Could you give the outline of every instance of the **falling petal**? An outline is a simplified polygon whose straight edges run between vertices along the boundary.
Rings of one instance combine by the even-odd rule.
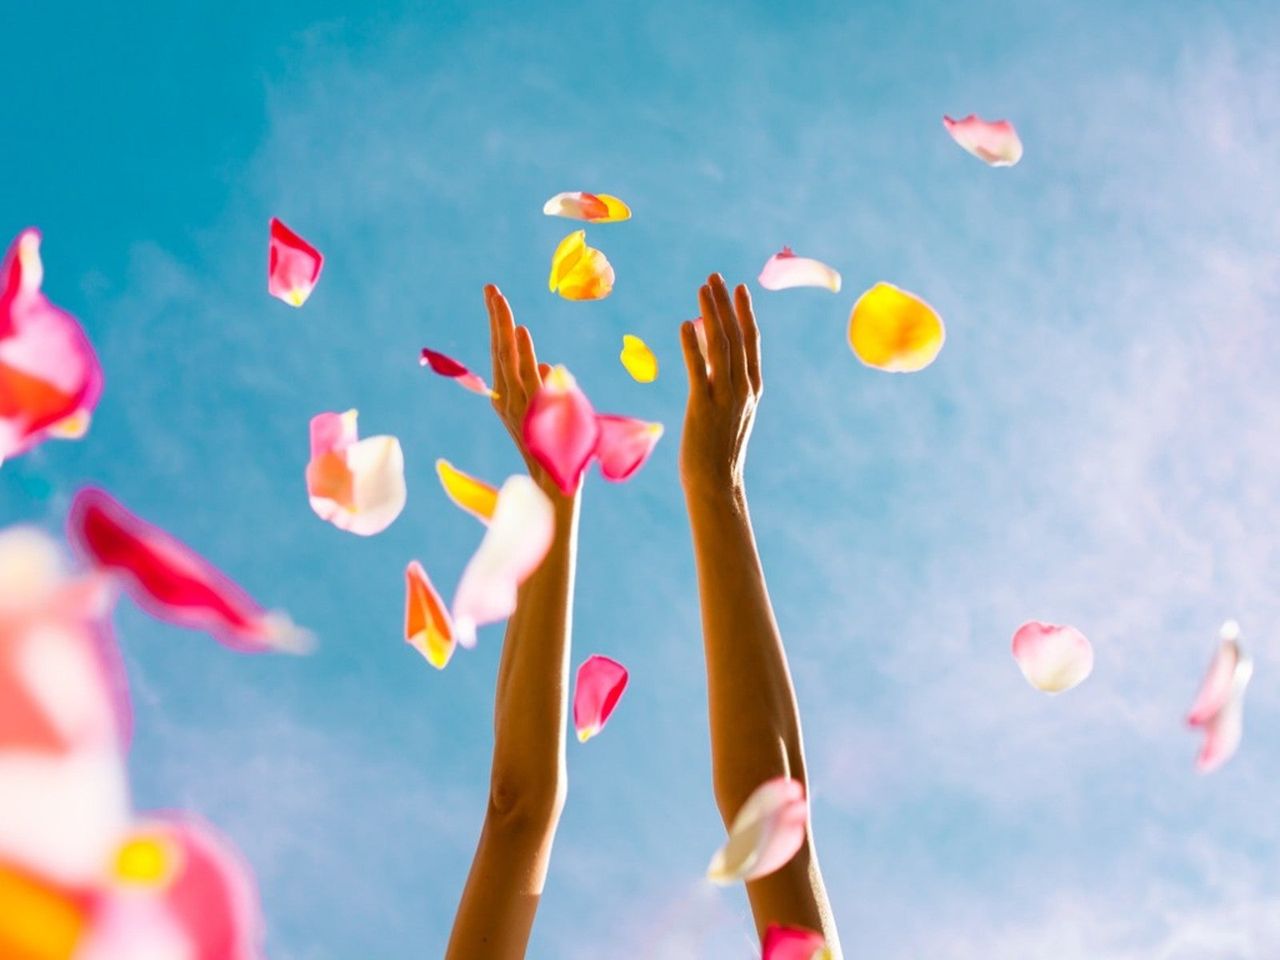
[[[0,860],[0,929],[0,956],[9,960],[67,960],[79,956],[77,948],[90,921],[93,907],[92,898],[83,891],[57,883],[52,879]]]
[[[76,319],[49,302],[41,291],[43,268],[39,250],[41,234],[32,228],[20,233],[0,263],[0,461],[21,454],[49,437],[73,439],[84,435],[103,388],[102,370],[92,346]]]
[[[603,477],[612,481],[622,481],[628,479],[646,462],[664,431],[663,424],[614,415],[601,415],[596,418],[599,428],[595,451]]]
[[[700,316],[693,320],[694,330],[700,354],[704,361],[704,365],[708,374],[710,374],[709,351],[705,320]]]
[[[600,429],[593,408],[566,368],[558,365],[550,370],[528,405],[523,424],[523,437],[527,450],[548,473],[566,495],[572,495],[578,488],[583,472],[595,452]]]
[[[428,366],[436,373],[444,377],[454,379],[458,384],[471,392],[492,398],[497,396],[479,375],[473,373],[457,361],[443,354],[424,347],[421,351],[420,365]]]
[[[520,475],[509,477],[499,491],[497,504],[483,540],[462,574],[453,603],[454,632],[459,643],[469,648],[475,645],[475,628],[507,618],[515,609],[517,589],[541,563],[551,545],[554,532],[554,516],[552,502],[530,477]]]
[[[305,472],[311,507],[316,514],[340,529],[364,536],[371,536],[387,528],[402,513],[407,497],[403,455],[398,438],[386,435],[357,439],[357,411],[351,410],[343,414],[322,413],[311,420],[311,459]]]
[[[818,287],[827,289],[834,293],[841,289],[841,277],[838,271],[817,260],[796,256],[789,247],[784,247],[781,252],[771,257],[766,263],[758,279],[762,287],[769,290],[779,290],[797,287]]]
[[[615,279],[613,268],[600,250],[586,246],[585,231],[579,230],[565,237],[554,252],[548,288],[565,299],[575,301],[597,300],[605,297],[611,292]]]
[[[270,223],[268,290],[271,295],[295,307],[301,307],[311,294],[319,278],[323,264],[323,255],[274,216]]]
[[[444,458],[436,460],[437,473],[446,494],[455,505],[487,524],[492,517],[497,501],[498,491],[492,486],[457,469]]]
[[[1073,627],[1044,623],[1037,621],[1028,621],[1019,627],[1013,636],[1012,647],[1013,655],[1027,681],[1038,690],[1048,693],[1058,693],[1071,689],[1088,677],[1092,670],[1094,658],[1092,646],[1085,636]]]
[[[455,646],[452,620],[440,597],[420,563],[416,560],[410,562],[406,569],[406,584],[407,588],[405,638],[406,642],[417,649],[434,668],[443,670],[452,656]]]
[[[829,960],[831,955],[821,934],[806,928],[769,924],[763,942],[762,960]]]
[[[602,730],[625,689],[628,681],[628,672],[620,663],[600,655],[592,655],[578,669],[573,702],[573,719],[578,738],[582,742],[586,742]]]
[[[889,372],[915,372],[929,366],[941,350],[945,336],[943,324],[936,312],[923,300],[890,284],[878,283],[863,294],[853,307],[848,332],[848,339],[853,352],[863,364]]]
[[[1220,644],[1188,716],[1188,725],[1204,728],[1205,738],[1196,762],[1196,769],[1202,773],[1212,772],[1232,757],[1240,744],[1243,732],[1243,697],[1253,673],[1252,660],[1244,654],[1238,642],[1238,624],[1229,620],[1222,628]]]
[[[543,209],[544,214],[597,223],[604,223],[624,221],[630,219],[631,211],[625,203],[616,197],[605,194],[595,194],[584,192],[564,192],[556,195],[546,202]]]
[[[267,612],[233,581],[198,554],[167,533],[137,517],[101,489],[84,488],[73,498],[68,521],[68,538],[84,558],[103,571],[118,575],[125,590],[151,615],[179,626],[206,631],[228,647],[245,652],[276,651],[300,652],[309,646],[310,634],[292,624],[284,614]]]
[[[765,782],[753,792],[736,816],[729,832],[729,839],[713,858],[707,872],[708,879],[718,884],[727,885],[742,880],[753,880],[775,872],[791,860],[804,843],[808,818],[808,807],[802,784],[794,779],[780,777]]]
[[[958,121],[946,116],[943,119],[944,126],[955,141],[964,149],[993,167],[1005,167],[1015,165],[1022,158],[1023,146],[1013,125],[1007,120],[989,122],[972,114]]]
[[[623,348],[620,354],[621,363],[634,380],[640,383],[649,383],[654,381],[658,374],[658,364],[656,356],[641,338],[628,334],[623,335]]]

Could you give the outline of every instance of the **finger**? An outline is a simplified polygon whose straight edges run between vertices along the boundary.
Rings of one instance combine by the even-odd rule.
[[[758,395],[762,390],[762,370],[759,328],[754,313],[750,292],[745,285],[740,284],[735,290],[735,304],[738,322],[741,329],[746,362],[747,373],[751,388]]]
[[[495,405],[507,392],[507,386],[501,361],[500,340],[497,328],[497,316],[494,299],[498,289],[492,285],[486,285],[484,291],[486,308],[489,316],[491,354],[492,364],[492,390],[499,395],[494,401]]]
[[[538,363],[539,382],[544,381],[551,371],[552,368],[550,364],[543,362]]]
[[[746,358],[743,346],[743,338],[738,319],[732,308],[727,285],[720,274],[714,274],[709,281],[717,311],[720,316],[728,350],[730,382],[738,390],[745,390],[748,385],[746,369]]]
[[[515,337],[518,367],[522,388],[527,396],[531,396],[540,386],[540,379],[535,350],[531,334],[526,326],[518,326],[515,331]]]
[[[725,384],[728,378],[728,352],[722,324],[709,286],[703,285],[699,292],[699,304],[706,337],[706,356],[707,376],[710,387],[714,390],[718,384]]]
[[[522,385],[520,381],[518,363],[515,344],[514,321],[510,304],[495,285],[493,300],[499,357],[506,379],[507,391],[503,392],[503,396],[513,400],[523,399]]]
[[[684,321],[680,326],[680,336],[682,349],[687,370],[691,395],[700,391],[705,392],[709,387],[707,368],[698,340],[693,321]]]

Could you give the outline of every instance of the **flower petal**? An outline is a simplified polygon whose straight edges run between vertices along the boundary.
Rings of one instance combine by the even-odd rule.
[[[1045,623],[1037,621],[1028,621],[1019,627],[1013,636],[1012,647],[1013,655],[1026,679],[1037,689],[1047,693],[1058,693],[1071,689],[1088,677],[1093,667],[1094,657],[1091,645],[1085,636],[1073,627]]]
[[[549,281],[549,289],[567,300],[580,301],[602,299],[611,292],[615,279],[613,268],[600,250],[586,246],[585,231],[579,230],[565,237],[554,252]]]
[[[802,784],[792,778],[780,777],[765,782],[753,792],[735,818],[726,843],[714,856],[708,868],[707,877],[714,883],[726,885],[742,880],[752,880],[773,873],[789,862],[804,843],[808,819],[808,807]]]
[[[454,633],[459,643],[468,648],[475,646],[475,628],[507,618],[515,610],[517,589],[542,561],[551,545],[554,529],[553,507],[550,500],[531,478],[521,475],[509,477],[499,492],[496,508],[484,538],[462,574],[453,602]]]
[[[556,366],[549,372],[531,399],[523,423],[523,437],[527,450],[548,473],[566,495],[572,495],[577,489],[586,466],[595,453],[600,429],[593,408],[566,367]]]
[[[796,256],[789,247],[785,247],[767,261],[758,279],[762,287],[769,290],[778,290],[797,287],[818,287],[827,289],[834,293],[840,291],[842,281],[839,272],[817,260]]]
[[[306,468],[306,478],[310,504],[317,515],[341,529],[363,536],[371,536],[387,528],[402,513],[407,497],[403,455],[398,438],[384,435],[357,440],[356,411],[352,410],[343,414],[321,413],[311,420],[311,459]]]
[[[762,960],[825,960],[830,957],[825,940],[821,933],[799,927],[776,924],[769,924],[763,942]]]
[[[543,209],[544,215],[557,216],[591,222],[603,223],[624,221],[631,218],[631,211],[625,203],[616,197],[605,194],[595,194],[584,192],[565,192],[556,195],[546,202]]]
[[[454,379],[458,384],[471,392],[492,398],[497,396],[479,375],[473,373],[460,363],[446,355],[424,347],[421,352],[420,364],[431,368],[436,373],[444,377]]]
[[[39,252],[41,234],[32,228],[20,233],[0,263],[0,461],[22,453],[49,437],[72,439],[84,435],[103,388],[102,369],[91,344],[75,318],[51,304],[41,292],[43,268]]]
[[[446,494],[455,505],[487,524],[492,517],[497,501],[498,491],[490,485],[457,469],[444,458],[436,460],[437,473]]]
[[[848,338],[851,348],[860,361],[869,366],[889,372],[915,372],[929,366],[941,350],[945,336],[943,324],[936,312],[923,300],[890,284],[881,282],[875,285],[863,294],[855,304],[850,319]]]
[[[606,479],[617,482],[628,479],[646,462],[664,431],[663,424],[614,415],[600,415],[596,417],[599,428],[599,433],[595,448],[595,454],[599,461],[601,472]]]
[[[206,631],[228,647],[247,652],[274,650],[300,652],[309,645],[309,634],[292,624],[284,613],[269,613],[218,569],[177,539],[136,516],[102,490],[85,487],[73,499],[68,521],[68,537],[79,553],[97,568],[119,575],[125,590],[151,615],[179,626]]]
[[[628,681],[628,672],[620,663],[600,655],[592,655],[579,667],[576,680],[573,704],[573,719],[579,742],[585,742],[602,730],[625,689]]]
[[[971,114],[960,120],[954,120],[948,116],[944,116],[943,123],[949,134],[964,149],[993,167],[1005,167],[1015,165],[1022,158],[1023,146],[1013,125],[1007,120],[989,122]]]
[[[623,334],[623,348],[620,354],[621,363],[634,380],[640,383],[649,383],[654,381],[658,374],[658,361],[652,351],[641,338],[628,334]]]
[[[91,917],[93,902],[83,892],[0,860],[0,903],[4,908],[0,913],[0,957],[22,960],[60,960],[79,956],[77,950]]]
[[[319,278],[323,264],[323,257],[321,253],[277,219],[273,217],[270,222],[268,290],[271,295],[295,307],[301,307],[310,296]]]
[[[440,670],[445,668],[455,649],[452,620],[440,597],[420,563],[415,560],[409,563],[406,569],[406,583],[407,589],[405,639],[407,643],[419,650],[432,666]]]
[[[1204,728],[1205,738],[1196,761],[1197,772],[1208,773],[1218,768],[1233,756],[1241,742],[1243,731],[1243,697],[1253,673],[1252,660],[1243,653],[1238,642],[1239,629],[1235,621],[1228,621],[1221,630],[1221,642],[1188,717],[1188,724]]]

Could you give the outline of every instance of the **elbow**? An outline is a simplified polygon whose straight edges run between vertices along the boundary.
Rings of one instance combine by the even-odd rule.
[[[563,769],[558,769],[543,776],[536,776],[525,773],[506,773],[495,771],[490,787],[488,816],[497,823],[523,830],[555,830],[562,813],[567,795],[567,775]]]

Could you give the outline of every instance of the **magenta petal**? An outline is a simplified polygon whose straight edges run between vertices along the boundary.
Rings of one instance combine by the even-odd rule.
[[[420,364],[430,367],[432,371],[443,377],[453,379],[466,389],[477,394],[492,397],[496,395],[482,378],[454,359],[446,355],[425,347],[421,351]]]
[[[595,449],[602,475],[607,479],[616,482],[628,479],[646,462],[664,431],[662,424],[643,421],[633,418],[611,415],[601,415],[596,418],[600,430]]]
[[[573,715],[575,728],[580,741],[585,742],[602,730],[625,689],[628,682],[628,672],[621,664],[605,656],[592,655],[578,669],[573,702]]]
[[[188,628],[207,631],[225,645],[241,651],[296,650],[307,643],[308,636],[281,614],[264,611],[245,591],[198,554],[162,530],[132,514],[104,491],[85,487],[74,498],[68,518],[68,537],[82,556],[102,570],[120,575],[125,589],[145,610],[159,619]]]
[[[271,295],[295,307],[301,307],[311,294],[319,278],[323,265],[323,256],[319,251],[273,216],[270,222],[268,280],[268,290]]]
[[[596,451],[600,428],[594,409],[565,367],[555,367],[548,374],[528,405],[523,425],[523,435],[526,448],[566,495],[572,495],[577,489],[586,466]]]
[[[813,960],[817,954],[825,948],[826,944],[822,934],[805,928],[774,924],[770,924],[763,940],[762,960]]]

